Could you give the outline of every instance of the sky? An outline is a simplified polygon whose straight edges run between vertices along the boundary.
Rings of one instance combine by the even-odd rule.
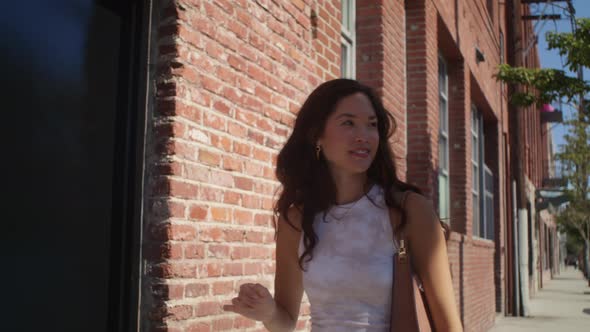
[[[547,50],[547,43],[545,37],[545,33],[550,31],[565,32],[571,32],[571,24],[569,18],[564,15],[562,10],[553,6],[548,6],[544,14],[562,14],[562,19],[554,21],[550,20],[542,21],[537,21],[535,30],[539,38],[538,49],[542,68],[553,68],[567,70],[563,65],[565,63],[565,59],[562,60],[557,50]],[[563,137],[567,130],[565,126],[561,124],[552,124],[551,131],[553,136],[555,151],[557,152],[560,145],[565,143]],[[573,5],[576,12],[575,16],[578,18],[586,17],[590,17],[590,0],[573,0]],[[554,107],[560,109],[564,112],[564,118],[570,118],[573,113],[569,107],[564,105],[560,107],[559,103],[553,103]],[[532,12],[541,13],[546,4],[537,4],[531,6]],[[590,72],[588,68],[584,68],[584,80],[590,80]],[[565,6],[567,3],[560,1],[554,1],[556,5]],[[578,74],[569,72],[572,77]]]

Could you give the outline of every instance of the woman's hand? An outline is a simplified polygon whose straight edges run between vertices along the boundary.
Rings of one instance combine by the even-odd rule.
[[[240,286],[240,290],[238,296],[232,299],[232,305],[223,305],[223,310],[233,312],[241,315],[245,317],[256,321],[267,322],[273,318],[276,310],[276,305],[272,296],[267,288],[259,284],[246,283]]]

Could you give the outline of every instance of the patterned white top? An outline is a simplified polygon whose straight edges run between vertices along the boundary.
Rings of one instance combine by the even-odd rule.
[[[303,284],[310,303],[312,332],[348,332],[389,331],[391,298],[393,271],[393,256],[397,248],[393,240],[392,228],[389,219],[389,211],[385,204],[382,187],[374,185],[368,193],[356,202],[332,207],[325,216],[323,212],[316,215],[314,221],[314,228],[318,236],[319,240],[313,252],[313,259],[308,263],[304,263]],[[299,256],[303,253],[304,247],[302,234],[299,246]]]

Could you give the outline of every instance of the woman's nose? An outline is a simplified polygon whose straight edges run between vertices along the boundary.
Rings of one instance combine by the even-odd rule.
[[[358,131],[356,133],[356,137],[355,142],[368,142],[369,140],[369,136],[371,135],[370,130],[366,129],[358,129]]]

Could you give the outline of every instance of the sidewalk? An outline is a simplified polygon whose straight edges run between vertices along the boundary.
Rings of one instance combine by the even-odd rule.
[[[581,272],[570,266],[567,270],[548,282],[530,301],[530,317],[508,317],[500,316],[496,321],[496,325],[488,332],[516,332],[533,331],[537,332],[554,331],[565,332],[590,331],[590,289]]]

